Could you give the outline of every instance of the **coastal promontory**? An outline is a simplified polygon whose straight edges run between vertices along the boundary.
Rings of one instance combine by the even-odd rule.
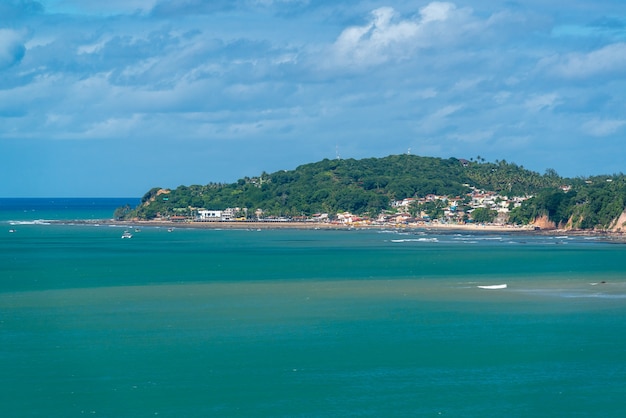
[[[146,192],[137,208],[121,207],[115,211],[115,219],[198,222],[240,221],[345,222],[415,222],[464,225],[468,224],[535,225],[543,229],[554,228],[621,232],[626,226],[626,176],[619,174],[571,178],[560,177],[555,170],[549,169],[541,174],[504,160],[488,162],[481,158],[440,158],[401,154],[381,158],[324,160],[295,168],[243,178],[229,184],[210,182],[204,185],[179,186],[173,189],[156,187]]]

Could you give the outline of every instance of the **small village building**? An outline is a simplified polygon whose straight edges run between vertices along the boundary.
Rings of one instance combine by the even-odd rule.
[[[201,222],[214,221],[231,221],[235,218],[236,210],[232,208],[228,208],[224,210],[206,210],[204,209],[196,211],[198,215],[196,219]]]
[[[231,221],[235,218],[235,214],[236,210],[232,208],[228,208],[223,211],[222,210],[221,219],[223,221]]]
[[[221,221],[222,219],[222,211],[218,210],[199,210],[198,213],[198,220],[201,221]]]

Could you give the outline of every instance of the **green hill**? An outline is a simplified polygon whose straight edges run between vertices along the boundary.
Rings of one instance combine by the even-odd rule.
[[[147,192],[137,208],[124,207],[116,209],[115,218],[127,218],[152,219],[158,216],[188,216],[199,208],[222,210],[229,208],[241,208],[237,216],[252,218],[256,209],[262,209],[264,216],[297,217],[323,213],[334,214],[342,212],[373,216],[391,209],[390,202],[415,197],[423,197],[430,194],[463,198],[472,190],[482,190],[494,192],[503,197],[522,196],[535,196],[510,212],[510,222],[521,224],[531,223],[538,217],[546,217],[555,224],[572,228],[622,228],[614,223],[626,206],[626,180],[623,174],[618,175],[571,179],[562,178],[553,170],[549,169],[542,175],[506,161],[486,162],[478,156],[477,161],[452,158],[446,159],[408,155],[393,155],[382,158],[325,160],[269,174],[264,172],[256,178],[245,177],[232,184],[216,184],[180,186],[172,190],[166,190],[156,187]],[[560,189],[564,184],[569,186],[567,191]]]

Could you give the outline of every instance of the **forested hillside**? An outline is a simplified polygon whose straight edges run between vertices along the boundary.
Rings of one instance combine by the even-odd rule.
[[[271,174],[263,173],[257,177],[241,179],[235,183],[182,186],[157,196],[161,188],[155,187],[143,196],[141,205],[134,210],[120,208],[116,216],[135,217],[149,219],[158,215],[183,213],[190,208],[207,208],[219,210],[227,208],[261,208],[267,215],[286,216],[310,215],[319,212],[333,213],[347,211],[357,214],[373,215],[388,209],[391,201],[430,194],[445,196],[462,196],[470,191],[470,186],[499,193],[503,195],[519,195],[534,194],[545,188],[557,188],[563,180],[551,170],[542,175],[506,161],[486,162],[478,157],[476,161],[461,160],[454,158],[446,159],[408,155],[394,155],[383,158],[325,160],[300,166],[293,170],[279,171]]]
[[[494,192],[502,196],[532,196],[510,212],[509,223],[531,224],[539,217],[546,217],[557,226],[578,229],[620,229],[626,225],[616,225],[617,218],[624,212],[626,204],[626,179],[624,174],[570,179],[562,178],[551,168],[542,175],[506,161],[486,162],[480,157],[469,160],[452,158],[446,159],[408,155],[393,155],[383,158],[325,160],[269,174],[265,173],[253,178],[245,177],[232,184],[211,183],[204,185],[180,186],[170,191],[156,187],[147,192],[137,208],[124,207],[116,210],[115,217],[119,219],[151,219],[157,216],[190,215],[199,208],[218,210],[229,208],[240,208],[239,216],[252,218],[256,209],[262,209],[264,216],[296,217],[322,213],[335,214],[341,212],[373,216],[391,209],[390,202],[412,197],[423,197],[429,194],[454,197],[463,196],[476,189]]]
[[[618,225],[617,220],[626,208],[626,176],[620,174],[609,176],[597,176],[585,179],[571,179],[563,180],[571,184],[571,189],[566,191],[559,189],[548,188],[541,191],[533,198],[526,201],[511,213],[509,222],[526,224],[541,216],[547,216],[558,227],[572,229],[603,229],[626,230],[626,225]]]

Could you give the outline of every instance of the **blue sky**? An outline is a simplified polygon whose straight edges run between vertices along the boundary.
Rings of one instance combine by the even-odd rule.
[[[566,177],[626,172],[626,3],[622,0],[419,1],[337,0],[0,0],[0,197],[70,196],[140,196],[152,187],[229,182],[328,158],[365,158],[410,152],[417,155],[511,161],[541,173],[550,167]]]

